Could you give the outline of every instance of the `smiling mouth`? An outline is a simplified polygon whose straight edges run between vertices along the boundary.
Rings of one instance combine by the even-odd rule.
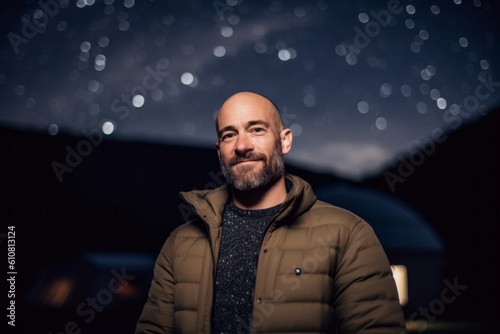
[[[232,165],[234,166],[236,165],[248,163],[260,161],[260,159],[257,159],[253,160],[241,160],[237,162],[234,164]]]

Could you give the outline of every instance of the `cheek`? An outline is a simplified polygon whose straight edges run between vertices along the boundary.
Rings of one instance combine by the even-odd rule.
[[[253,142],[254,149],[258,150],[261,152],[266,153],[271,152],[273,148],[275,143],[271,138],[266,136],[262,136],[262,137],[255,138]]]
[[[226,148],[223,148],[218,150],[219,161],[227,162],[228,159],[229,161],[230,155],[230,150]]]
[[[261,143],[257,146],[260,153],[264,154],[266,155],[268,159],[272,156],[276,149],[275,141],[267,141],[263,143]]]

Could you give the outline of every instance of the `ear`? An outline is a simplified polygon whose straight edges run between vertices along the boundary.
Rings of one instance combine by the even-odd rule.
[[[291,149],[293,136],[292,133],[291,129],[287,128],[283,130],[282,130],[280,134],[280,138],[282,146],[282,154],[284,155],[288,153]]]
[[[215,144],[217,152],[219,159],[219,160],[221,159],[220,144],[218,140]]]

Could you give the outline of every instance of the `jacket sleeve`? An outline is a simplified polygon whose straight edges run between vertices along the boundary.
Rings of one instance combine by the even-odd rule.
[[[335,312],[337,316],[339,333],[392,334],[406,333],[405,321],[401,305],[399,303],[396,286],[387,257],[381,245],[372,228],[365,221],[361,220],[353,228],[343,249],[340,249],[335,280]]]
[[[172,235],[165,242],[155,264],[151,286],[148,294],[148,298],[145,304],[137,324],[135,334],[156,334],[175,333],[173,294],[174,285],[173,270]]]

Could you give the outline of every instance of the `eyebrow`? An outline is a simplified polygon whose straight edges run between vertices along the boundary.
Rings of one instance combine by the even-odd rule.
[[[251,120],[246,123],[246,128],[248,128],[255,125],[262,125],[266,127],[266,128],[270,128],[270,123],[263,120]],[[220,137],[222,134],[223,133],[227,131],[236,131],[236,127],[232,125],[230,125],[223,128],[218,131],[218,136]]]

